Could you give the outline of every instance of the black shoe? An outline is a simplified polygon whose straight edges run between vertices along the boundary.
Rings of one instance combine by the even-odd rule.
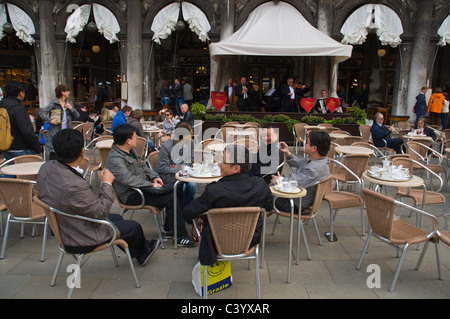
[[[161,243],[160,239],[153,239],[155,240],[147,241],[147,245],[145,249],[145,251],[141,256],[136,258],[138,262],[141,266],[143,266],[147,263],[150,258],[155,252],[160,245]]]
[[[164,238],[171,239],[174,237],[173,232],[171,231],[162,230],[161,233]]]
[[[191,247],[197,245],[197,244],[192,238],[188,237],[182,237],[177,240],[177,245],[183,247]]]

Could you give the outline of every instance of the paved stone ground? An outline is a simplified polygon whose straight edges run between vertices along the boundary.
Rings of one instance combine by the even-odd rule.
[[[265,261],[260,271],[261,293],[263,299],[410,299],[450,299],[450,248],[440,244],[441,260],[444,280],[438,280],[434,246],[430,245],[420,270],[414,269],[421,251],[414,246],[409,249],[393,294],[388,291],[398,260],[396,250],[373,238],[360,271],[355,269],[366,237],[361,236],[360,209],[344,209],[337,215],[335,222],[335,231],[339,242],[328,242],[323,233],[329,230],[329,210],[327,202],[322,202],[318,215],[318,225],[324,246],[319,246],[312,223],[305,226],[307,236],[313,260],[307,260],[304,244],[302,239],[298,266],[293,261],[291,273],[291,283],[287,283],[288,236],[289,220],[283,217],[272,236],[271,232],[275,217],[271,215],[267,220]],[[193,268],[197,261],[198,247],[173,249],[172,241],[167,241],[165,250],[158,250],[144,268],[134,261],[141,288],[137,289],[134,284],[127,261],[123,255],[119,258],[120,267],[114,267],[109,250],[92,255],[82,268],[81,288],[75,290],[72,298],[89,299],[166,299],[199,300],[191,282]],[[11,227],[5,258],[0,261],[0,299],[34,298],[55,299],[65,298],[67,293],[66,280],[69,274],[66,269],[74,260],[66,254],[55,287],[49,286],[56,263],[58,252],[55,238],[49,238],[46,247],[45,262],[40,262],[40,255],[42,239],[42,227],[38,226],[40,234],[36,237],[31,237],[31,226],[25,226],[25,238],[20,238],[19,226],[15,224]],[[224,291],[211,295],[209,299],[256,299],[254,262],[249,270],[247,261],[232,261],[233,285]],[[137,211],[132,218],[141,223],[147,238],[157,237],[153,216],[144,211]],[[366,282],[371,273],[365,271],[370,264],[377,264],[381,270],[381,288],[368,288]],[[409,211],[401,208],[397,213],[406,221],[415,224],[415,215],[409,218]],[[442,212],[442,206],[430,207],[426,209],[433,213]],[[120,207],[115,203],[111,212],[120,213]],[[448,200],[450,193],[444,191]],[[392,194],[393,189],[389,189],[387,194]],[[7,221],[5,212],[2,220]],[[93,184],[98,183],[98,179],[94,179]],[[290,173],[287,166],[285,173]],[[202,191],[202,185],[197,190]]]

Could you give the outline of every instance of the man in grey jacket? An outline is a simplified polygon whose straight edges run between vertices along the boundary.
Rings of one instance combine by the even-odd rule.
[[[131,205],[139,205],[141,202],[141,197],[132,187],[138,188],[143,192],[145,199],[145,204],[167,209],[166,210],[166,218],[165,227],[163,235],[167,237],[173,235],[174,216],[173,215],[173,185],[166,185],[157,173],[156,173],[140,160],[135,150],[136,144],[136,133],[134,127],[129,124],[123,124],[118,126],[114,129],[113,136],[114,141],[107,159],[106,168],[109,169],[115,178],[113,185],[117,195],[124,204]],[[177,231],[178,245],[183,246],[192,246],[196,244],[188,235],[183,217],[179,213],[177,216]],[[182,207],[178,202],[176,207]]]
[[[329,176],[329,170],[327,154],[330,148],[330,137],[328,133],[324,131],[311,131],[306,139],[305,148],[304,153],[309,156],[299,161],[297,157],[290,152],[286,143],[282,142],[280,143],[281,147],[280,150],[285,154],[287,162],[292,169],[299,186],[306,188],[307,194],[302,200],[302,210],[303,210],[311,206],[314,200],[317,184],[320,181]],[[282,211],[290,211],[290,206],[289,199],[280,198],[275,201],[275,206]],[[280,177],[279,171],[277,174],[272,176],[272,184],[276,184],[276,180]],[[294,199],[295,208],[294,212],[298,212],[299,199]]]
[[[98,196],[94,193],[90,184],[82,177],[82,171],[78,166],[85,153],[83,136],[79,131],[70,128],[59,131],[54,135],[53,144],[57,160],[51,160],[45,163],[39,171],[37,178],[39,190],[39,198],[48,205],[69,214],[80,215],[96,219],[109,220],[119,229],[120,237],[127,242],[132,258],[136,258],[143,267],[157,249],[160,243],[159,239],[147,241],[140,225],[136,221],[125,220],[119,215],[109,213],[115,198],[112,184],[114,177],[107,169],[101,172],[101,184]],[[70,253],[87,253],[93,250],[98,246],[110,240],[113,234],[111,229],[107,226],[58,215],[57,220],[66,251]]]

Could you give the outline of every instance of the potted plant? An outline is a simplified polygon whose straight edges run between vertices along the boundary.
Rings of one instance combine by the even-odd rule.
[[[206,112],[206,107],[202,104],[198,102],[194,102],[190,107],[191,112],[192,112],[197,120],[202,120],[205,118]]]

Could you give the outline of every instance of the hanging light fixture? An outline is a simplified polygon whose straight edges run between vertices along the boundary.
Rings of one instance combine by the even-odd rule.
[[[185,26],[186,27],[182,17],[182,0],[179,0],[180,8],[179,15],[179,19],[177,23],[176,24],[176,30],[179,32],[181,32],[185,30]]]
[[[11,23],[7,22],[5,23],[4,23],[2,27],[4,32],[7,34],[13,34],[14,32],[14,28]]]
[[[92,33],[97,32],[97,26],[95,22],[92,21],[88,23],[86,27],[88,31]]]
[[[93,45],[91,48],[91,50],[95,53],[99,53],[101,49],[99,45]]]
[[[377,55],[380,57],[384,57],[386,53],[386,50],[382,48],[377,50]]]

